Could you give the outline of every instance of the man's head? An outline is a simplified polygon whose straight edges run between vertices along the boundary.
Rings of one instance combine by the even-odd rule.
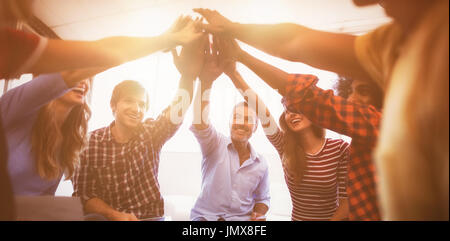
[[[247,102],[241,102],[236,105],[233,110],[232,117],[230,121],[230,136],[233,141],[244,142],[248,142],[252,135],[256,131],[258,124],[258,118],[256,112],[248,106]]]
[[[336,85],[335,88],[337,90],[337,94],[351,102],[356,103],[375,106],[377,109],[381,109],[383,104],[383,93],[380,87],[375,84],[376,83],[366,81],[356,80],[340,76]]]
[[[149,103],[149,99],[147,91],[145,89],[139,82],[131,80],[125,80],[115,86],[110,102],[110,105],[114,115],[116,123],[120,124],[128,128],[134,129],[141,123],[145,114],[148,109]]]

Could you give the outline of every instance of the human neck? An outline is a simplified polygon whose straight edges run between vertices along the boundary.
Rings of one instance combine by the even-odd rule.
[[[133,136],[135,132],[134,129],[127,127],[116,121],[114,126],[112,128],[112,134],[117,143],[127,143]]]
[[[413,4],[410,4],[405,8],[400,9],[397,17],[396,15],[394,18],[400,25],[403,30],[405,36],[410,35],[417,27],[424,14],[426,14],[428,9],[437,1],[434,0],[430,0],[426,1],[417,1]]]
[[[238,153],[240,160],[241,166],[243,162],[249,158],[250,154],[249,145],[248,141],[242,142],[237,141],[233,140],[232,141],[233,145],[236,150]]]
[[[50,104],[49,108],[51,108],[52,112],[55,113],[55,117],[54,118],[55,122],[59,129],[61,127],[72,109],[73,109],[74,105],[70,105],[61,101],[57,100],[55,100]]]
[[[306,153],[310,154],[314,154],[320,151],[322,147],[325,140],[324,138],[320,138],[315,135],[311,128],[306,129],[308,130],[304,130],[300,133],[296,133],[296,135],[301,145]]]

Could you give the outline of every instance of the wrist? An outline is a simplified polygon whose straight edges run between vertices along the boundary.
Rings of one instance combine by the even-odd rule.
[[[181,44],[181,40],[179,38],[176,33],[164,33],[161,35],[160,36],[164,44],[167,45],[166,48],[172,48],[177,46]]]
[[[110,210],[106,212],[103,215],[109,220],[113,220],[121,215],[122,213],[118,211],[114,210]]]

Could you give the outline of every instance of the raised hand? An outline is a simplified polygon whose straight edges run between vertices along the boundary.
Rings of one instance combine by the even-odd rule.
[[[171,50],[174,59],[174,63],[179,72],[184,76],[194,79],[199,76],[204,64],[206,52],[209,52],[209,43],[207,34],[203,33],[200,38],[189,43],[184,46],[181,51],[179,56],[175,48]]]
[[[199,77],[202,82],[209,85],[215,80],[223,73],[223,69],[220,65],[218,57],[218,53],[219,52],[214,49],[214,44],[213,42],[212,47],[210,43],[209,45],[205,56],[205,62]]]
[[[186,16],[186,17],[180,16],[172,25],[166,33],[172,36],[174,40],[175,40],[177,44],[185,45],[190,43],[200,38],[203,34],[201,30],[201,23],[203,19],[199,18],[192,20],[191,17]]]
[[[214,34],[226,32],[228,30],[232,23],[231,21],[223,16],[218,12],[214,10],[207,9],[201,8],[197,8],[193,9],[193,11],[198,13],[207,20],[209,24],[205,25],[203,25],[203,29],[208,32],[210,33],[214,33]]]
[[[227,36],[222,35],[220,36],[215,36],[214,41],[215,39],[215,48],[219,53],[219,62],[224,72],[228,75],[233,74],[236,70],[236,61],[238,60],[239,56],[243,51],[235,40]]]

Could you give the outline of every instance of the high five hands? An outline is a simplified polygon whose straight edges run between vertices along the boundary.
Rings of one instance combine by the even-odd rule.
[[[193,20],[189,17],[182,16],[178,18],[172,26],[166,33],[177,34],[184,37],[178,37],[182,43],[183,47],[179,55],[175,49],[171,50],[174,59],[174,63],[177,69],[181,74],[196,79],[198,76],[202,82],[210,84],[223,73],[229,75],[235,72],[236,68],[236,62],[239,56],[242,51],[236,41],[224,33],[222,26],[227,26],[232,23],[216,11],[204,9],[194,9],[194,11],[200,13],[210,24],[202,24],[203,18],[197,18]],[[211,42],[209,33],[212,34]]]

